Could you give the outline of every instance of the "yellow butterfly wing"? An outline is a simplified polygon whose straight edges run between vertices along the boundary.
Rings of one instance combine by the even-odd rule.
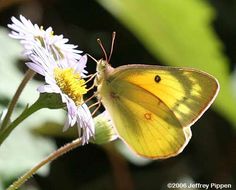
[[[181,152],[191,138],[191,131],[189,126],[197,119],[210,104],[213,100],[218,90],[218,83],[214,78],[202,72],[189,69],[170,68],[155,66],[129,65],[115,69],[111,72],[107,72],[98,88],[99,95],[110,116],[119,136],[128,144],[128,146],[138,154],[142,156],[155,159],[173,156]],[[206,82],[205,87],[197,83]],[[204,89],[207,94],[204,94]]]
[[[204,72],[198,70],[187,68],[164,67],[160,66],[142,65],[126,65],[128,66],[123,66],[116,69],[113,75],[114,78],[113,83],[117,80],[124,80],[128,82],[132,83],[142,88],[160,98],[169,108],[176,116],[183,127],[191,125],[204,113],[214,100],[219,90],[219,86],[218,82],[215,78],[208,74]]]

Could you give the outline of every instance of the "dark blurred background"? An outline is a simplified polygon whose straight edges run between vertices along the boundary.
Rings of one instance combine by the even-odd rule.
[[[236,189],[235,178],[236,180],[236,145],[235,130],[230,122],[214,110],[210,109],[192,128],[193,136],[189,144],[179,156],[165,160],[155,161],[141,166],[129,161],[117,151],[112,145],[113,144],[101,146],[90,144],[79,148],[63,156],[51,164],[50,174],[44,177],[37,175],[26,184],[22,189],[29,189],[33,187],[39,190],[74,190],[78,189],[85,190],[94,189],[98,190],[123,189],[135,189],[139,190],[146,189],[154,190],[159,189],[168,189],[166,185],[170,182],[180,182],[205,183],[232,184],[232,189]],[[47,27],[52,26],[55,34],[61,34],[70,39],[70,43],[78,44],[78,48],[98,59],[104,56],[96,41],[98,37],[102,39],[106,49],[110,49],[111,32],[117,31],[117,37],[111,63],[114,67],[129,63],[157,63],[161,65],[166,64],[156,57],[154,58],[136,37],[123,25],[96,1],[92,0],[69,1],[57,0],[0,0],[0,25],[4,27],[10,22],[11,16],[23,15],[34,23]],[[223,1],[219,0],[212,0],[208,3],[215,9],[216,15],[214,20],[212,26],[225,47],[223,51],[224,55],[229,59],[231,71],[233,71],[236,61],[236,1],[232,0]],[[61,146],[70,140],[65,138],[54,138],[58,146]],[[89,72],[95,72],[96,64],[90,60],[88,66]],[[23,72],[25,68],[19,68]],[[7,181],[10,185],[11,180]]]

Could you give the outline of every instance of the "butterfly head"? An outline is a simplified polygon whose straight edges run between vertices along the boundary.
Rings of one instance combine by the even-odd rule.
[[[95,83],[97,86],[103,82],[104,80],[108,78],[110,72],[111,73],[113,69],[110,65],[109,62],[110,61],[113,50],[114,42],[116,34],[114,31],[112,34],[112,40],[110,52],[109,57],[108,57],[105,49],[100,39],[97,39],[97,41],[101,48],[104,54],[105,58],[105,60],[103,59],[101,59],[95,62],[97,62],[97,69],[96,67],[97,75],[95,81]]]
[[[97,65],[96,69],[97,73],[101,73],[105,71],[108,64],[109,66],[109,63],[105,60],[101,59],[97,61]]]
[[[108,62],[105,60],[101,59],[97,61],[97,65],[96,72],[97,70],[97,75],[95,79],[95,83],[97,86],[102,83],[103,80],[107,79],[109,75],[112,71],[115,68],[112,68]]]

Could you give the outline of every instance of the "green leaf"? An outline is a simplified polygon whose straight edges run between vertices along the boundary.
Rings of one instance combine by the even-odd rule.
[[[143,0],[138,1],[132,0],[98,0],[101,4],[129,28],[151,53],[167,65],[189,67],[197,68],[205,71],[213,75],[218,79],[221,86],[220,92],[214,105],[217,111],[223,115],[236,126],[236,103],[235,99],[236,93],[232,91],[231,80],[229,72],[229,63],[227,59],[222,53],[223,47],[212,26],[212,22],[214,18],[214,10],[206,1],[194,0],[180,0],[176,1],[152,0],[147,1]]]
[[[40,95],[37,101],[37,103],[40,107],[45,108],[54,109],[58,109],[66,107],[65,103],[62,102],[62,99],[60,94],[56,93],[40,93]]]
[[[52,122],[46,121],[47,122],[42,122],[37,125],[32,131],[33,133],[38,134],[43,136],[54,137],[69,138],[73,139],[78,138],[78,132],[76,127],[70,127],[67,131],[63,132],[62,133],[63,125],[56,122]]]

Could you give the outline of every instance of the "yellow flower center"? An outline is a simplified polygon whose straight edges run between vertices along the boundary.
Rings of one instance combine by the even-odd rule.
[[[56,68],[55,68],[54,70],[54,74],[56,82],[59,87],[63,93],[67,94],[75,103],[77,106],[82,104],[83,102],[83,94],[86,94],[87,92],[86,86],[85,84],[85,80],[81,79],[81,78],[80,74],[76,73],[73,72],[75,71],[71,68],[66,69]]]

